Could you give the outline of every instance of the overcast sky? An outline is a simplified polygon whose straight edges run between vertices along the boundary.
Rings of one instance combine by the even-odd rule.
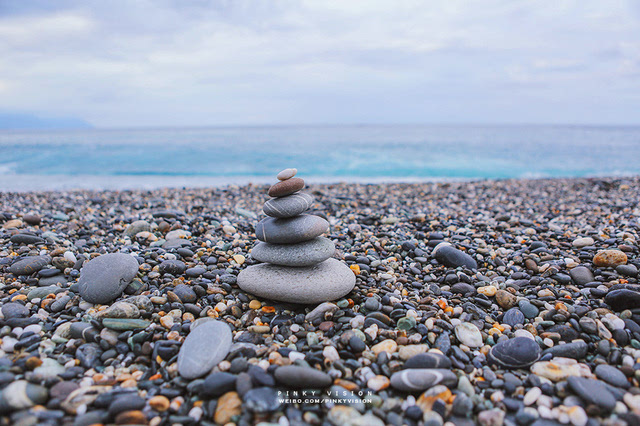
[[[329,0],[307,1],[269,0],[172,1],[0,0],[0,112],[24,112],[50,116],[78,116],[99,127],[336,123],[534,123],[640,124],[640,0],[544,1],[487,0],[477,1]]]

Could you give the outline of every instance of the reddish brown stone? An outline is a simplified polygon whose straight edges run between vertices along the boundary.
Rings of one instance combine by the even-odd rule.
[[[305,184],[303,179],[294,177],[280,182],[271,186],[267,194],[272,197],[281,197],[289,195],[299,191],[304,188]]]

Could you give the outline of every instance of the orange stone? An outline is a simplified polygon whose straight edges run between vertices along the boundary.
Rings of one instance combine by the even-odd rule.
[[[115,419],[115,423],[119,425],[147,425],[147,420],[143,412],[138,410],[132,410],[126,411],[121,413],[117,415]]]
[[[218,424],[224,424],[229,423],[234,416],[240,415],[241,411],[242,401],[236,391],[226,393],[219,398],[214,416],[214,421]]]
[[[623,252],[619,250],[604,250],[599,252],[594,256],[593,261],[594,265],[600,267],[613,267],[625,264],[627,263],[627,255]]]
[[[161,395],[157,395],[149,399],[148,403],[150,407],[159,412],[163,412],[169,409],[170,403],[169,399],[166,397]]]

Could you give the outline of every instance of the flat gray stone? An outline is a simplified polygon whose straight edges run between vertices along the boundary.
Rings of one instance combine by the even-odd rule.
[[[395,389],[405,392],[420,392],[440,384],[447,386],[451,386],[456,384],[458,380],[456,375],[452,371],[445,369],[407,369],[392,374],[390,381],[391,386]]]
[[[272,244],[260,242],[251,250],[251,257],[258,261],[272,264],[297,267],[314,265],[330,258],[335,252],[335,244],[327,238],[321,237],[317,237],[311,240],[295,244]]]
[[[329,223],[324,219],[318,216],[312,215],[300,215],[292,218],[276,218],[268,217],[262,220],[256,225],[255,232],[258,239],[264,242],[276,244],[292,244],[310,240],[328,231],[329,227]]]
[[[345,264],[335,259],[328,259],[316,265],[304,267],[290,267],[267,264],[254,265],[241,271],[237,278],[237,283],[241,289],[254,295],[263,298],[277,301],[302,304],[314,304],[338,299],[348,294],[355,285],[355,275]]]
[[[82,298],[89,303],[97,303],[104,304],[109,303],[119,297],[127,286],[137,275],[139,265],[136,259],[130,255],[122,253],[113,253],[99,256],[91,260],[82,267],[78,283],[79,291]]]
[[[232,342],[232,335],[230,327],[225,323],[221,321],[207,321],[200,324],[198,327],[192,328],[181,347],[179,352],[177,361],[179,374],[184,378],[189,379],[194,379],[202,376],[210,372],[212,368],[225,359],[230,349]]]
[[[293,217],[298,215],[309,209],[315,199],[310,194],[304,193],[296,193],[291,195],[283,197],[270,199],[264,204],[263,209],[264,213],[269,216],[279,218],[284,218]]]

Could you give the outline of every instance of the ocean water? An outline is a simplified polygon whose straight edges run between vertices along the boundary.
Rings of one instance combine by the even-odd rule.
[[[0,131],[0,190],[9,191],[71,189],[75,188],[110,189],[198,186],[271,182],[278,171],[286,167],[297,167],[301,176],[311,182],[357,181],[362,182],[408,181],[458,179],[615,176],[640,175],[640,127],[533,126],[284,126],[280,127],[243,127],[53,131]]]

